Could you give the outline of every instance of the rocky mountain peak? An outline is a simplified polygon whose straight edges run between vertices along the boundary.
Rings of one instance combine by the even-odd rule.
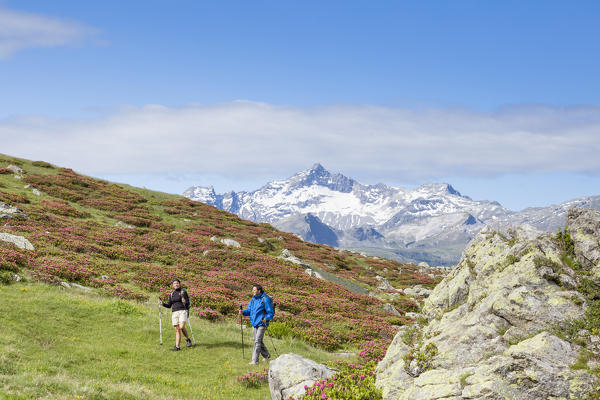
[[[296,189],[315,185],[319,186],[323,186],[336,191],[346,193],[351,192],[355,181],[339,173],[333,174],[327,170],[319,163],[315,163],[311,168],[295,175],[289,179],[291,189]]]

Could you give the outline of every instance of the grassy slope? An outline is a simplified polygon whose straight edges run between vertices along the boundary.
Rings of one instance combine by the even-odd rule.
[[[65,302],[75,307],[71,314],[63,315],[60,311],[65,304],[61,288],[34,285],[29,289],[45,299],[38,305],[25,308],[25,324],[21,323],[20,314],[3,307],[0,335],[3,353],[0,370],[5,388],[28,391],[27,397],[43,397],[44,390],[53,397],[85,392],[85,398],[125,398],[128,390],[137,393],[139,383],[152,395],[133,394],[139,398],[169,396],[171,386],[190,398],[201,398],[194,385],[206,384],[217,398],[236,398],[235,392],[219,395],[218,388],[223,384],[231,390],[240,390],[234,378],[246,370],[243,363],[236,363],[238,332],[231,329],[239,304],[247,304],[251,282],[261,282],[278,303],[278,333],[284,338],[293,335],[280,350],[298,352],[318,361],[327,359],[326,353],[308,349],[306,342],[324,349],[360,349],[373,339],[383,346],[390,341],[396,329],[393,324],[411,322],[407,317],[392,317],[383,311],[381,300],[304,274],[304,268],[278,259],[282,249],[286,248],[347,286],[372,290],[385,299],[386,293],[376,290],[378,274],[401,286],[418,284],[433,286],[436,280],[419,273],[416,266],[336,250],[330,247],[304,242],[293,235],[275,230],[271,226],[242,220],[236,216],[178,196],[115,184],[83,176],[69,170],[0,154],[0,201],[24,210],[28,219],[3,219],[0,231],[27,237],[35,247],[35,251],[19,250],[0,241],[0,279],[13,272],[51,283],[67,281],[94,287],[97,294],[144,302],[168,292],[168,282],[176,276],[182,279],[193,299],[194,315],[216,315],[231,325],[214,325],[196,318],[198,340],[202,331],[212,352],[190,353],[190,359],[196,366],[192,386],[176,374],[153,372],[167,370],[174,355],[157,354],[154,308],[130,319],[118,317],[109,302],[92,296]],[[391,301],[401,313],[414,309],[414,303],[401,293]],[[211,240],[212,236],[235,239],[242,244],[239,250]],[[14,163],[26,171],[20,179],[2,168]],[[15,295],[17,285],[2,289],[2,298]],[[114,226],[120,221],[137,226],[132,229]],[[42,196],[35,196],[26,183],[42,191]],[[263,392],[253,392],[252,398],[261,398]],[[261,244],[257,238],[265,238],[269,245]],[[61,326],[73,331],[63,333]],[[215,368],[215,373],[201,372]]]
[[[167,349],[174,344],[174,334],[168,319],[169,315],[163,314],[163,346],[159,345],[158,311],[156,306],[148,306],[49,285],[35,283],[0,286],[0,321],[0,399],[42,398],[65,399],[81,398],[90,399],[231,399],[238,398],[269,399],[268,388],[248,389],[237,383],[236,377],[251,371],[261,371],[267,365],[249,366],[251,332],[245,334],[245,360],[241,359],[240,328],[232,323],[210,323],[196,318],[192,319],[197,346],[174,353]],[[310,347],[297,340],[274,340],[279,353],[293,352],[321,362],[332,359],[332,355]],[[265,339],[273,354],[271,340]]]

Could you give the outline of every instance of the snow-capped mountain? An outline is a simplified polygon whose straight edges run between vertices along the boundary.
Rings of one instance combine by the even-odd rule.
[[[251,192],[230,192],[217,195],[212,187],[192,187],[184,192],[184,196],[236,214],[243,218],[257,222],[268,222],[280,229],[298,234],[306,240],[398,259],[402,261],[426,261],[433,264],[444,265],[455,263],[469,240],[488,223],[501,227],[513,224],[527,223],[546,230],[554,230],[563,223],[566,210],[572,205],[581,205],[600,209],[600,196],[579,199],[557,206],[527,209],[517,213],[506,209],[495,201],[476,201],[458,192],[450,184],[427,184],[412,190],[380,184],[364,185],[341,174],[332,174],[319,164],[284,180],[270,182],[261,188]]]

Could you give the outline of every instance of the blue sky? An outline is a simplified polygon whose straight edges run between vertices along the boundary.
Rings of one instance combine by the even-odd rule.
[[[471,1],[390,2],[314,1],[292,2],[102,1],[0,1],[0,133],[3,153],[55,162],[92,175],[179,194],[192,184],[213,185],[218,191],[253,189],[270,180],[284,178],[317,162],[365,183],[384,183],[410,187],[433,181],[447,181],[472,198],[496,200],[511,209],[551,204],[584,195],[600,195],[600,80],[596,74],[600,69],[600,3],[595,1],[493,2]]]

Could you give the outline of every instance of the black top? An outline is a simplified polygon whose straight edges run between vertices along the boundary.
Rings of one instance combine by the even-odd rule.
[[[172,312],[183,310],[187,310],[187,305],[190,305],[189,297],[186,291],[180,288],[173,291],[169,298],[169,302],[167,303],[162,302],[162,305],[167,308],[172,308]],[[186,301],[185,305],[182,301],[182,296]]]

